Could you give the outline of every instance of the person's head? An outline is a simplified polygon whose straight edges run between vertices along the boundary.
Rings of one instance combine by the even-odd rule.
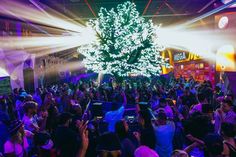
[[[221,88],[219,86],[215,86],[215,90],[216,92],[220,92]]]
[[[39,150],[39,155],[42,157],[50,157],[50,152],[53,147],[54,144],[52,140],[51,139],[50,135],[46,133],[36,133],[34,136],[34,143],[37,147],[39,149],[38,152]]]
[[[19,88],[18,92],[19,90],[19,94],[23,93],[21,92],[25,92],[25,90],[23,88]]]
[[[165,98],[161,98],[159,101],[159,106],[162,107],[166,107],[167,103],[166,99]]]
[[[171,157],[190,157],[188,155],[185,151],[181,150],[174,150],[171,155]]]
[[[112,102],[111,109],[113,111],[115,111],[119,109],[119,104],[115,102]]]
[[[159,111],[157,114],[157,120],[159,125],[165,125],[167,120],[167,116],[165,112],[166,111]]]
[[[97,146],[96,151],[97,149],[98,155],[100,157],[120,157],[121,155],[121,144],[119,139],[116,134],[112,133],[105,133],[99,137],[98,140]]]
[[[129,127],[128,126],[127,122],[124,120],[123,120],[116,122],[115,129],[115,131],[116,133],[120,139],[123,139],[127,137]]]
[[[76,104],[72,106],[72,112],[70,113],[80,116],[82,116],[82,109],[80,105],[81,104]]]
[[[223,139],[217,134],[210,134],[206,136],[204,140],[205,145],[206,147],[206,151],[209,157],[213,157],[221,155],[224,149],[223,144]]]
[[[185,95],[189,95],[190,93],[190,87],[188,86],[186,87],[185,88],[184,93]]]
[[[26,113],[28,115],[33,115],[37,113],[37,106],[38,106],[36,102],[30,101],[28,101],[24,103],[25,114]]]
[[[25,98],[26,103],[28,101],[33,101],[33,99],[32,95],[28,94]]]
[[[196,96],[198,97],[198,101],[201,103],[205,102],[206,100],[205,94],[201,93],[200,93]]]
[[[68,127],[72,121],[72,115],[70,113],[66,112],[62,113],[59,117],[59,125],[62,125]]]
[[[19,94],[18,88],[14,88],[13,91],[14,94],[17,95]]]
[[[23,133],[24,135],[24,127],[22,122],[18,120],[13,120],[9,122],[8,126],[8,130],[10,137],[13,142],[21,142],[20,140],[22,139],[20,138]]]
[[[172,107],[173,106],[175,105],[173,101],[173,100],[168,98],[167,100],[166,100],[168,105]]]
[[[189,133],[195,137],[199,138],[203,138],[204,137],[209,133],[213,131],[213,128],[210,117],[208,115],[198,112],[194,112],[184,124],[185,131]]]
[[[53,94],[50,92],[49,92],[46,94],[45,101],[49,101],[53,99]]]
[[[150,111],[147,109],[139,111],[138,116],[138,121],[140,125],[144,128],[147,128],[151,126],[151,119],[152,117]]]
[[[121,157],[121,151],[99,151],[98,156],[99,157]]]
[[[232,110],[233,106],[233,102],[232,101],[228,99],[224,99],[222,102],[221,107],[223,111],[223,112],[227,112],[231,110]]]
[[[234,138],[236,134],[234,133],[236,132],[235,125],[230,123],[222,123],[221,126],[221,135],[225,138]]]

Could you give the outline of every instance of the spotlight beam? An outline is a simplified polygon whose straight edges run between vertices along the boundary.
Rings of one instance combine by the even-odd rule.
[[[2,0],[3,2],[0,7],[6,9],[4,10],[0,8],[0,14],[10,17],[14,17],[17,16],[18,18],[25,19],[25,20],[40,24],[42,24],[59,28],[63,28],[62,29],[71,31],[76,32],[80,32],[84,31],[85,27],[78,23],[74,21],[67,21],[64,19],[65,17],[64,15],[54,10],[52,10],[53,14],[54,15],[50,17],[52,18],[48,18],[48,16],[45,16],[45,11],[44,13],[41,11],[37,9],[27,6],[22,3],[17,2],[13,1]],[[14,16],[11,14],[9,12],[13,13],[14,13]],[[5,11],[6,10],[8,11],[8,12]]]
[[[49,36],[53,36],[46,31],[42,29],[28,21],[24,19],[17,16],[17,15],[12,12],[11,11],[7,10],[1,6],[0,7],[1,9],[13,16],[19,20],[24,22],[30,25],[41,32],[48,35]]]
[[[33,0],[28,0],[36,7],[47,16],[50,18],[52,17],[38,4]]]
[[[226,8],[227,8],[232,5],[236,3],[236,0],[234,0],[217,8],[212,10],[213,11],[210,11],[204,14],[189,21],[183,24],[176,28],[180,28],[178,29],[185,27],[194,23],[198,21],[214,14]]]

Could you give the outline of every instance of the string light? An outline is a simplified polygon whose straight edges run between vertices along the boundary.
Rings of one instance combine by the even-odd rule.
[[[96,31],[97,35],[97,42],[93,42],[93,43],[82,46],[77,51],[85,56],[83,62],[87,68],[95,72],[100,73],[106,73],[121,76],[121,77],[128,76],[131,74],[141,75],[145,76],[158,75],[162,73],[162,66],[168,67],[169,65],[166,59],[162,58],[160,55],[160,50],[163,50],[163,46],[158,43],[158,37],[156,29],[159,28],[154,26],[151,20],[147,20],[140,16],[138,12],[134,3],[128,2],[124,2],[126,3],[118,5],[116,9],[106,10],[105,8],[101,8],[98,15],[98,19],[89,21],[88,25],[92,27]]]

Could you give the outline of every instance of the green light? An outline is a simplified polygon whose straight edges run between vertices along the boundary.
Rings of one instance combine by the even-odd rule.
[[[88,25],[92,27],[96,31],[97,35],[97,42],[87,45],[85,45],[79,48],[78,51],[85,56],[84,63],[87,68],[95,72],[100,73],[117,75],[121,77],[128,76],[131,74],[141,75],[145,76],[158,75],[162,72],[162,66],[169,66],[166,60],[160,56],[160,51],[164,48],[157,41],[158,36],[156,33],[158,28],[155,28],[151,20],[147,20],[139,16],[139,12],[137,11],[134,3],[128,2],[124,2],[126,3],[118,5],[116,9],[112,9],[108,11],[104,8],[101,8],[98,15],[98,19],[89,21]]]

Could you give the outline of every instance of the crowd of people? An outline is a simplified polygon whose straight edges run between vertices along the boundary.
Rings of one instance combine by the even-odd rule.
[[[123,81],[119,84],[112,79],[106,83],[99,84],[92,80],[88,80],[80,81],[76,84],[68,83],[52,85],[46,88],[40,88],[36,89],[35,93],[28,93],[23,89],[14,89],[11,95],[0,97],[0,156],[13,157],[106,157],[217,157],[236,157],[236,113],[234,103],[234,98],[232,94],[225,92],[223,84],[213,86],[210,81],[201,82],[195,81],[192,77],[187,80],[183,77],[177,78],[172,77],[167,81],[161,82],[157,80],[152,81],[140,79],[134,79]],[[110,109],[106,110],[102,110],[102,114],[97,114],[96,104],[106,104],[108,101],[111,105]]]

